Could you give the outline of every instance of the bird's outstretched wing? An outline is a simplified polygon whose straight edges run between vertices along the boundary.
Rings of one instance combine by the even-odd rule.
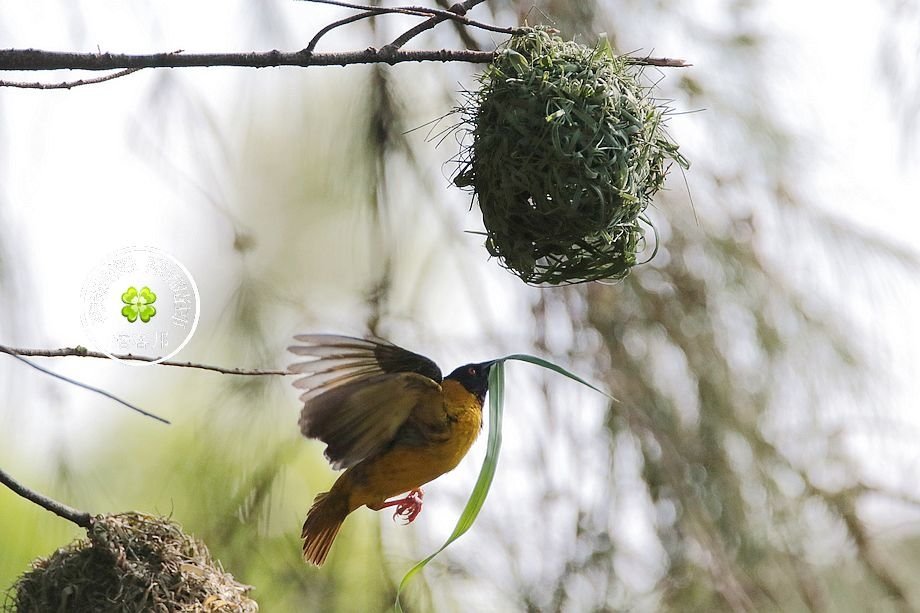
[[[314,359],[293,364],[289,368],[290,372],[306,374],[294,382],[294,386],[305,391],[299,398],[305,402],[299,422],[302,433],[307,437],[319,439],[327,444],[325,453],[334,468],[347,468],[384,449],[416,408],[424,403],[439,402],[442,376],[436,364],[429,359],[382,340],[367,340],[335,335],[297,335],[294,339],[302,344],[288,347],[292,353]]]

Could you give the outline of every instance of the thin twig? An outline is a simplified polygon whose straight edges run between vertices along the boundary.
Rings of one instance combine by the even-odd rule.
[[[357,21],[375,16],[381,14],[377,11],[366,11],[331,23],[319,30],[303,51],[312,54],[320,39],[326,34],[335,28],[349,24]]]
[[[693,66],[692,64],[688,63],[681,59],[665,57],[661,58],[629,56],[625,56],[627,63],[635,65],[662,67],[684,68]]]
[[[473,20],[466,17],[464,13],[457,12],[451,9],[445,10],[436,8],[416,6],[384,7],[356,4],[337,0],[302,0],[308,2],[326,4],[363,11],[377,15],[388,14],[403,14],[430,18],[436,16],[443,17],[438,23],[445,20],[451,20],[461,24],[493,32],[513,35],[522,32],[526,28],[503,27]],[[476,0],[475,4],[486,0]]]
[[[343,26],[361,20],[379,15],[390,13],[393,14],[403,14],[426,17],[430,15],[430,11],[425,11],[415,10],[414,7],[398,7],[390,8],[360,5],[336,0],[305,0],[303,1],[330,5],[364,11],[363,12],[331,23],[322,28],[313,38],[303,51],[311,54],[321,38],[330,31],[338,27]]]
[[[224,374],[246,376],[283,376],[295,374],[286,370],[272,369],[253,369],[229,368],[190,362],[182,362],[166,360],[157,361],[161,358],[127,354],[116,354],[108,355],[100,352],[90,351],[81,346],[56,349],[34,349],[16,348],[0,345],[0,352],[6,353],[16,356],[43,357],[84,357],[110,359],[111,357],[128,361],[156,362],[162,365],[169,366],[207,370]]]
[[[465,48],[473,50],[481,50],[482,47],[477,39],[460,23],[456,21],[452,21],[452,24],[456,33],[463,44]],[[446,10],[450,8],[450,2],[447,0],[437,0],[437,3],[441,8]]]
[[[426,16],[430,13],[430,9],[423,7],[388,7],[365,5],[347,2],[340,0],[302,0],[305,2],[330,5],[339,7],[371,12],[378,14],[391,13],[398,13],[409,14],[419,16]]]
[[[450,7],[447,11],[440,11],[429,19],[405,32],[387,46],[394,49],[399,49],[407,42],[419,34],[432,28],[444,21],[448,19],[455,19],[444,14],[447,13],[464,17],[468,11],[486,0],[466,0],[463,2],[459,2]]]
[[[16,350],[0,345],[0,353],[5,353],[41,372],[71,384],[88,390],[104,396],[119,403],[136,412],[166,424],[171,424],[168,420],[151,413],[121,399],[106,391],[59,374],[40,366],[18,354]]]
[[[385,14],[404,14],[412,16],[429,17],[440,15],[447,19],[452,20],[460,26],[468,26],[490,31],[512,35],[522,32],[524,28],[515,28],[496,26],[472,20],[462,16],[446,11],[421,7],[400,7],[392,8],[365,6],[341,2],[334,0],[302,0],[304,1],[330,4],[363,10],[364,12],[330,23],[321,29],[304,49],[304,52],[312,53],[321,38],[333,29],[365,19]]]
[[[0,468],[0,483],[5,485],[16,494],[36,504],[62,518],[70,521],[78,526],[88,529],[91,527],[92,517],[89,513],[81,511],[49,498],[28,488],[17,481]]]
[[[100,77],[55,83],[51,83],[31,82],[32,83],[0,80],[0,87],[8,87],[49,90],[54,89],[70,89],[76,87],[104,82],[126,76],[142,69],[140,68],[130,68],[121,71]]]

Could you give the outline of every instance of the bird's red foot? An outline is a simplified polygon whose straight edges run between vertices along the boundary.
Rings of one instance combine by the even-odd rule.
[[[395,522],[397,518],[401,518],[408,524],[414,521],[421,511],[423,500],[423,493],[419,488],[411,491],[403,498],[384,503],[381,508],[396,506],[396,510],[393,517]]]

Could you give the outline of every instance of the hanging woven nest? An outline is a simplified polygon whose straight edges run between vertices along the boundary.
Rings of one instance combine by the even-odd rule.
[[[239,583],[212,560],[205,545],[184,533],[177,524],[167,519],[134,513],[94,517],[87,539],[77,541],[46,558],[33,562],[33,567],[19,578],[10,591],[4,608],[19,613],[42,613],[57,611],[80,613],[161,611],[166,612],[258,612],[258,605],[245,594],[252,588]]]
[[[460,155],[460,169],[453,181],[460,187],[472,187],[482,212],[488,251],[525,282],[533,284],[563,284],[624,277],[635,263],[644,242],[644,210],[663,183],[671,160],[685,168],[689,166],[663,128],[665,109],[649,98],[647,88],[640,84],[640,68],[613,53],[606,39],[593,48],[560,39],[552,30],[538,27],[513,37],[481,76],[479,91],[469,93],[460,110],[473,138]]]

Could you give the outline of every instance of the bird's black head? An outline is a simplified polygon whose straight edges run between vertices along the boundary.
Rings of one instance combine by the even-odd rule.
[[[449,374],[446,378],[457,381],[468,391],[477,397],[480,403],[484,402],[485,397],[488,387],[489,373],[494,361],[475,364],[469,364],[459,367]]]

